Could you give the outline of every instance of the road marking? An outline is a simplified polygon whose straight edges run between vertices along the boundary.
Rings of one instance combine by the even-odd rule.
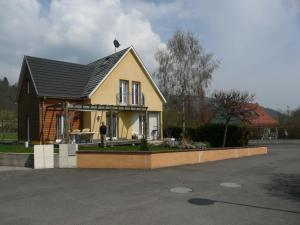
[[[175,188],[171,188],[170,191],[171,192],[181,194],[187,194],[193,191],[191,190],[193,189],[186,187],[173,187]]]
[[[223,182],[225,183],[220,183],[220,186],[232,188],[237,188],[241,187],[241,185],[237,183],[229,182]]]

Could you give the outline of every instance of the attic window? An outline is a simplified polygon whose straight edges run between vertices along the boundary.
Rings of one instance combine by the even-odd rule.
[[[27,93],[29,96],[30,92],[30,83],[28,78],[26,82]]]

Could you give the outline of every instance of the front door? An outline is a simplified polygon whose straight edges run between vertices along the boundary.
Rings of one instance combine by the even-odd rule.
[[[155,112],[149,112],[149,129],[148,127],[149,135],[148,133],[149,138],[153,140],[157,140],[159,136],[159,113]]]
[[[132,112],[132,136],[135,140],[136,138],[140,139],[144,136],[145,130],[145,113]]]
[[[107,139],[110,139],[111,135],[112,135],[112,139],[115,140],[117,139],[117,129],[118,119],[118,115],[115,113],[112,114],[112,118],[110,117],[110,113],[107,113],[106,116],[107,133]],[[112,133],[111,132],[112,130]]]

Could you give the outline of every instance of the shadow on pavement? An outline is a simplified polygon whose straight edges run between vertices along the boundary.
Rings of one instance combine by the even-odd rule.
[[[238,203],[225,201],[216,200],[201,198],[191,198],[193,199],[189,199],[188,202],[195,205],[204,206],[211,205],[215,203],[221,203],[225,204],[241,206],[245,207],[249,207],[254,208],[268,210],[284,212],[298,214],[300,214],[300,211],[295,211],[282,209],[266,207],[254,205]]]
[[[263,185],[270,195],[284,199],[286,199],[294,201],[300,201],[300,175],[296,174],[273,174],[271,178],[271,182],[267,184]]]

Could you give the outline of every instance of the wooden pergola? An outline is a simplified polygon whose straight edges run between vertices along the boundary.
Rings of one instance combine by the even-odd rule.
[[[113,114],[114,112],[125,111],[133,111],[144,112],[145,116],[144,127],[144,135],[146,135],[147,131],[147,127],[148,107],[139,105],[118,105],[96,104],[86,104],[76,103],[65,102],[56,104],[48,106],[47,105],[47,110],[52,111],[64,111],[64,118],[65,116],[64,125],[64,140],[65,144],[70,142],[70,138],[69,131],[70,130],[69,111],[90,112],[105,111],[109,111],[110,113],[110,129],[109,127],[110,135],[110,140],[112,140],[113,132]],[[42,115],[42,120],[44,120],[44,115]],[[44,121],[42,121],[42,124],[44,124]]]

